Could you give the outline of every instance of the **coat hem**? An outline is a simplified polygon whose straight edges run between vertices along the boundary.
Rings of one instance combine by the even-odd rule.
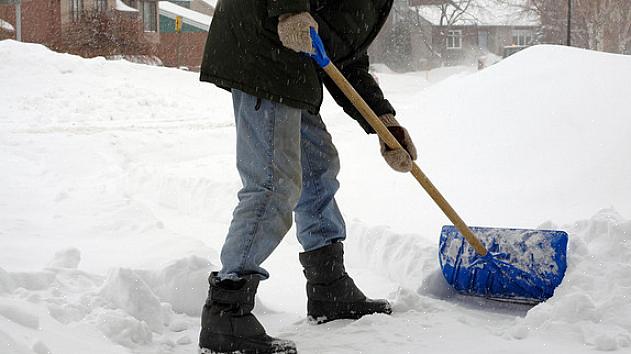
[[[314,114],[318,114],[320,110],[320,107],[306,102],[283,97],[284,95],[272,93],[266,90],[256,89],[251,88],[251,87],[239,82],[212,75],[202,73],[200,76],[200,81],[211,83],[221,88],[231,91],[231,89],[236,89],[251,95],[299,109],[306,110]]]

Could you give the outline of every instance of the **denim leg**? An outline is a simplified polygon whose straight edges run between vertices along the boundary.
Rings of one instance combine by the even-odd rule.
[[[237,136],[237,166],[243,186],[238,195],[239,202],[233,213],[233,218],[221,254],[222,268],[218,276],[223,279],[236,279],[244,275],[257,274],[264,279],[270,276],[260,265],[278,245],[291,226],[292,222],[292,211],[295,207],[300,195],[301,181],[300,156],[301,152],[300,143],[301,110],[277,103],[262,99],[257,102],[257,98],[233,88],[232,92]]]
[[[301,196],[295,209],[295,214],[298,239],[305,251],[309,251],[317,249],[337,241],[344,241],[346,234],[345,223],[335,200],[334,196],[339,187],[337,176],[340,168],[338,154],[330,136],[320,116],[303,111],[302,115],[301,136],[302,188]]]

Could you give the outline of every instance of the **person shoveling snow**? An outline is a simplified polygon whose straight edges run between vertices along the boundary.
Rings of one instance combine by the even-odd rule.
[[[261,264],[275,249],[292,224],[292,211],[296,214],[297,237],[304,250],[299,256],[307,281],[308,315],[316,324],[338,319],[356,319],[366,314],[391,312],[391,305],[385,300],[368,299],[345,271],[342,244],[346,237],[345,224],[334,197],[339,185],[337,178],[339,167],[338,155],[319,113],[323,95],[322,80],[345,111],[360,123],[368,133],[374,132],[353,106],[316,67],[305,53],[313,51],[309,28],[315,27],[330,46],[336,62],[404,147],[392,151],[381,141],[381,151],[388,164],[397,171],[409,172],[417,152],[406,130],[395,120],[395,111],[369,72],[367,49],[386,20],[392,4],[389,0],[340,2],[320,1],[313,7],[305,0],[287,0],[262,3],[241,0],[219,1],[211,26],[201,68],[201,79],[231,90],[237,131],[237,165],[243,184],[229,230],[221,252],[222,270],[211,275],[209,296],[203,308],[199,346],[202,353],[229,352],[296,353],[295,343],[270,337],[251,312],[259,281],[270,277]]]

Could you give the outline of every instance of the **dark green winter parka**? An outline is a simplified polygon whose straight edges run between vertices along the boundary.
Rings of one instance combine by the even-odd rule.
[[[360,94],[377,114],[394,113],[394,109],[384,97],[378,85],[368,71],[369,63],[367,49],[385,22],[394,0],[219,0],[210,27],[201,67],[201,80],[213,83],[225,89],[235,88],[255,96],[270,100],[315,113],[319,112],[323,95],[322,82],[326,85],[337,103],[368,132],[373,132],[359,113],[309,57],[286,48],[281,44],[277,32],[278,16],[282,14],[309,11],[319,25],[319,32],[329,56]]]

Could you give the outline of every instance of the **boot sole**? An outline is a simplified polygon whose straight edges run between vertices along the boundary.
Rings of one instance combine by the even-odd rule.
[[[341,303],[337,302],[333,303],[314,300],[308,300],[308,320],[313,323],[320,324],[341,319],[347,319],[356,320],[366,315],[380,313],[388,315],[392,313],[392,308],[389,302],[382,303],[380,302],[365,302],[360,304],[356,303]],[[319,311],[315,309],[327,308],[326,311]]]
[[[215,349],[199,347],[198,354],[297,354],[297,350],[295,345],[292,341],[276,340],[269,343],[252,343],[249,348],[235,348],[234,343],[243,343],[244,339],[245,338],[226,335],[220,335],[214,334],[212,338],[213,340],[213,346]],[[262,346],[267,346],[267,345],[271,346],[268,348],[262,348]],[[259,348],[253,347],[258,346]]]

